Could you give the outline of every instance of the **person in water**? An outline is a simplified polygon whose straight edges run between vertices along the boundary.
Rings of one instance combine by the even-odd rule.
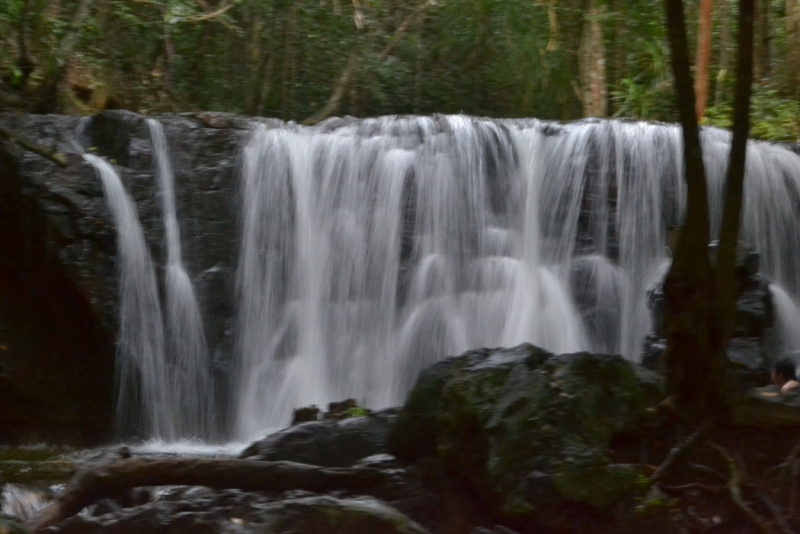
[[[784,357],[775,362],[772,369],[772,382],[781,388],[781,393],[785,394],[790,391],[795,392],[800,392],[800,383],[796,379],[796,370],[794,362],[791,359]]]

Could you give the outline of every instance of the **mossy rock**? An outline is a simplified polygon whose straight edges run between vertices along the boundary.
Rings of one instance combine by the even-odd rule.
[[[636,434],[646,415],[646,408],[661,399],[662,386],[657,376],[617,356],[582,353],[554,356],[529,344],[513,348],[476,351],[442,361],[422,372],[391,432],[390,452],[404,459],[415,459],[421,454],[435,455],[452,471],[472,485],[502,517],[513,520],[531,518],[546,512],[557,501],[579,503],[601,513],[609,509],[618,499],[627,498],[637,490],[638,473],[632,466],[612,465],[606,453],[617,434]]]

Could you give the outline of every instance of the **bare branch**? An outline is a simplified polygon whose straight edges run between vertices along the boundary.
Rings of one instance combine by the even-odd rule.
[[[1,126],[0,127],[0,136],[14,142],[23,148],[39,155],[55,163],[61,167],[66,167],[67,164],[67,160],[64,154],[60,153],[24,139],[17,134]]]
[[[654,483],[658,481],[669,468],[683,458],[705,434],[709,430],[711,423],[708,420],[701,425],[683,442],[672,449],[664,461],[655,471],[651,476],[650,480]]]
[[[709,446],[718,452],[727,463],[730,474],[730,478],[728,482],[729,493],[733,501],[743,514],[755,527],[761,534],[776,534],[770,525],[761,518],[745,501],[742,496],[742,490],[743,478],[735,460],[725,449],[720,446],[713,443],[709,442]]]
[[[336,112],[347,89],[359,67],[358,53],[352,52],[345,69],[334,86],[333,91],[326,104],[323,108],[313,115],[303,120],[301,124],[306,125],[313,125],[327,118]],[[423,13],[429,7],[436,4],[436,0],[428,0],[416,9],[406,17],[397,29],[390,40],[382,51],[378,58],[378,62],[383,62],[393,51],[402,36]]]

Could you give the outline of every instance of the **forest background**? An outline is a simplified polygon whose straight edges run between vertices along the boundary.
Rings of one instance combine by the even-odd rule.
[[[85,114],[108,108],[123,108],[141,112],[224,111],[313,123],[332,115],[373,116],[391,114],[461,113],[494,117],[531,117],[560,120],[610,116],[673,122],[678,121],[662,0],[301,0],[0,0],[0,109]],[[777,141],[800,142],[800,0],[757,0],[751,137]],[[696,78],[707,77],[705,106],[697,111],[702,123],[729,128],[733,96],[737,2],[729,0],[702,0],[686,5],[690,44],[701,50],[694,68]],[[704,38],[711,46],[702,53]]]

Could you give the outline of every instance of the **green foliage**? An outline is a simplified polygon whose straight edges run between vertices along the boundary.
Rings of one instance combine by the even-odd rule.
[[[3,94],[39,88],[52,81],[54,65],[65,65],[68,83],[58,83],[59,98],[49,111],[91,112],[113,101],[114,105],[142,112],[216,110],[302,120],[323,108],[353,56],[359,64],[343,93],[335,114],[362,116],[415,113],[446,113],[569,120],[582,117],[579,59],[582,35],[590,18],[599,22],[602,28],[610,112],[613,116],[673,122],[676,118],[661,0],[595,0],[595,14],[590,16],[588,2],[573,0],[423,0],[211,0],[90,0],[89,15],[71,27],[78,3],[59,0],[0,0],[0,106]],[[797,140],[797,105],[783,59],[797,53],[788,44],[783,1],[774,0],[770,22],[772,68],[769,89],[758,91],[754,100],[754,135],[769,140]],[[725,126],[732,89],[730,76],[717,75],[731,68],[734,2],[725,2],[715,8],[711,93],[718,104],[709,110],[707,124]],[[27,79],[19,66],[21,34],[36,68]],[[66,60],[58,56],[60,46],[73,31],[78,34],[75,52]],[[687,11],[691,41],[696,12],[693,3]],[[92,92],[89,102],[79,92]],[[93,96],[99,88],[106,98]]]
[[[348,409],[345,413],[346,418],[360,417],[364,417],[369,415],[370,411],[366,408],[362,406],[356,406]]]
[[[754,91],[751,101],[751,119],[750,134],[752,138],[775,142],[783,141],[795,143],[800,142],[800,104],[795,100],[784,98],[775,88],[758,88]],[[728,101],[707,110],[703,123],[712,126],[729,129],[732,125],[732,104]]]

